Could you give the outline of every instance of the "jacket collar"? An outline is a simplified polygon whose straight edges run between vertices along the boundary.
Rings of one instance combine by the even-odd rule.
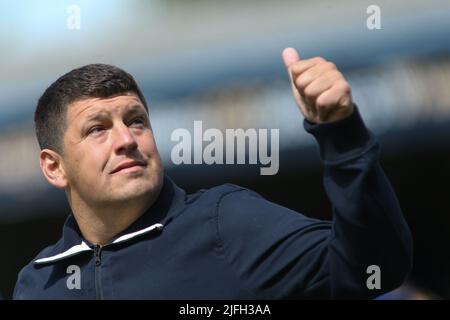
[[[157,199],[150,209],[148,210],[127,228],[114,237],[106,246],[109,246],[128,241],[132,239],[151,232],[154,230],[161,230],[183,209],[186,196],[185,191],[177,186],[166,174],[164,177],[162,189]],[[71,213],[66,220],[63,229],[63,235],[59,242],[44,255],[35,260],[33,264],[47,264],[62,260],[87,251],[93,251],[94,245],[85,240],[82,235],[74,216]]]

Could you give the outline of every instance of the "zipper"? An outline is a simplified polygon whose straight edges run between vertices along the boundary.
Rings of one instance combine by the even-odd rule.
[[[96,299],[99,300],[104,300],[103,290],[102,286],[101,277],[101,267],[102,263],[101,256],[101,252],[104,247],[114,244],[114,241],[113,243],[109,243],[102,246],[98,244],[95,244],[93,250],[94,248],[95,268],[95,281]],[[160,233],[164,226],[165,225],[159,224],[155,226],[154,231],[159,231]],[[127,240],[122,240],[125,241]]]
[[[98,300],[102,300],[104,299],[103,294],[103,292],[101,280],[101,254],[102,246],[97,244],[94,246],[95,266],[95,279],[96,299]]]

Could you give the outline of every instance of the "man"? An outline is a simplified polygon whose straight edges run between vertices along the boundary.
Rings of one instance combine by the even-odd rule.
[[[372,134],[367,130],[351,97],[350,87],[335,65],[320,58],[301,60],[294,49],[286,48],[282,55],[291,79],[294,97],[304,117],[304,128],[317,139],[325,169],[325,188],[333,206],[334,217],[333,222],[312,219],[270,202],[254,192],[232,184],[227,184],[188,195],[163,174],[163,166],[155,144],[144,97],[132,77],[116,67],[99,64],[85,66],[67,73],[50,86],[39,100],[35,115],[37,137],[41,147],[40,160],[41,170],[50,184],[65,190],[72,212],[65,223],[60,241],[44,250],[20,272],[14,294],[15,299],[279,299],[306,298],[372,298],[400,285],[411,267],[411,237],[394,193],[378,162],[378,144]]]

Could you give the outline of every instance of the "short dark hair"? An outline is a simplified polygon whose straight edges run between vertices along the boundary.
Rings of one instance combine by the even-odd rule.
[[[74,69],[62,76],[49,86],[39,100],[36,109],[34,117],[36,134],[39,145],[41,149],[49,148],[62,154],[63,150],[63,137],[67,127],[66,118],[68,106],[76,101],[88,98],[108,98],[122,93],[131,92],[137,94],[147,111],[147,105],[144,97],[135,80],[130,74],[119,68],[111,65],[103,64],[90,64],[88,65]]]

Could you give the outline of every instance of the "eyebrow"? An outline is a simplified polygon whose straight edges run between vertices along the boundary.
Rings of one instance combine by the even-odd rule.
[[[100,121],[108,118],[108,117],[110,113],[105,111],[99,111],[99,112],[92,114],[86,118],[85,123],[90,122]],[[128,116],[140,113],[146,113],[142,106],[138,105],[134,105],[132,106],[127,108],[127,109],[124,114],[124,116]]]
[[[87,117],[85,123],[90,122],[103,120],[107,118],[108,118],[109,113],[102,111],[101,112],[95,113]]]
[[[141,113],[146,114],[146,110],[140,105],[134,105],[130,107],[125,111],[124,116],[128,116]]]

